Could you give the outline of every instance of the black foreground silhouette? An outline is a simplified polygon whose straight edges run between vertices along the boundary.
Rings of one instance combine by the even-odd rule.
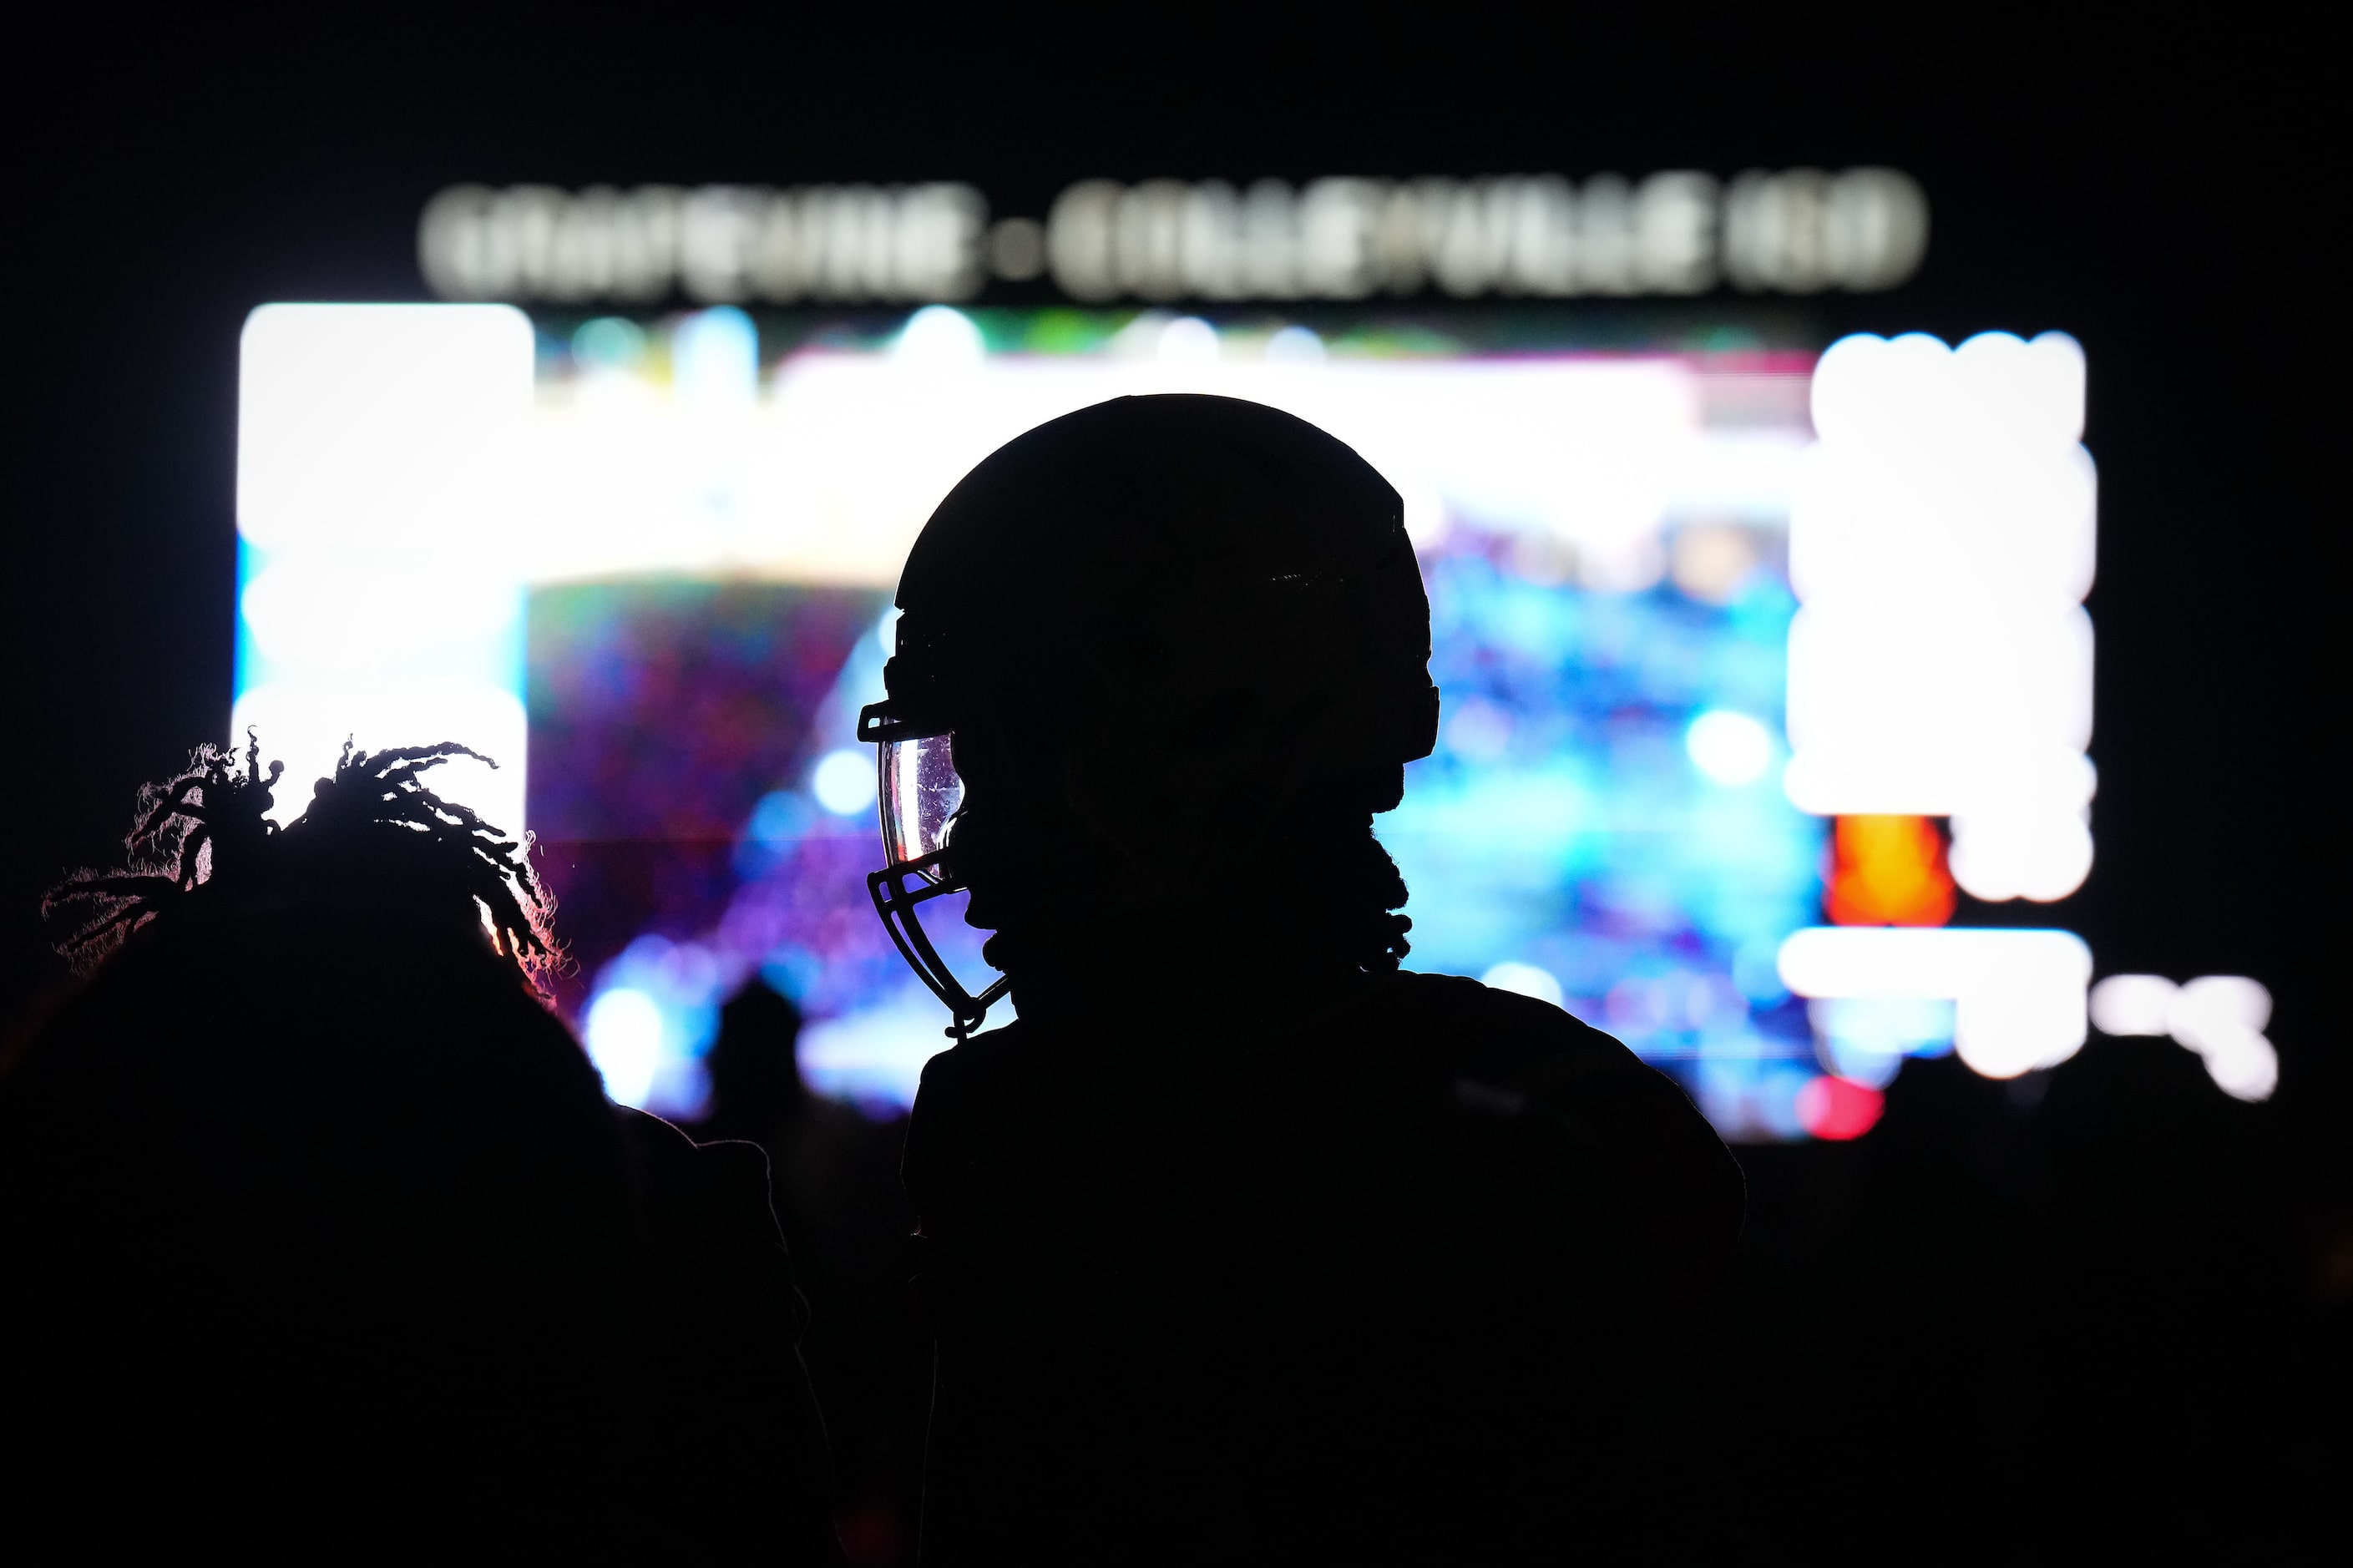
[[[800,1074],[797,1047],[802,1019],[796,1005],[755,975],[721,1007],[718,1033],[706,1057],[711,1093],[705,1118],[690,1129],[698,1140],[727,1139],[759,1144],[770,1153],[776,1211],[791,1249],[796,1279],[812,1305],[812,1319],[801,1347],[822,1409],[835,1460],[837,1531],[851,1563],[912,1562],[920,1506],[922,1447],[930,1382],[929,1344],[910,1331],[907,1283],[914,1217],[900,1182],[904,1118],[874,1119],[856,1108],[810,1091]]]
[[[1708,1424],[1695,1402],[1689,1330],[1727,1266],[1743,1210],[1738,1167],[1674,1084],[1556,1007],[1460,979],[1404,973],[1406,888],[1370,829],[1436,737],[1427,607],[1396,493],[1348,447],[1290,415],[1226,398],[1121,398],[1039,426],[981,463],[934,512],[906,564],[888,700],[861,715],[861,735],[881,744],[887,865],[874,879],[877,907],[961,1041],[927,1066],[903,1166],[927,1258],[916,1288],[937,1342],[922,1545],[925,1563],[1501,1562],[1704,1550]],[[957,890],[1003,979],[976,991],[941,963],[922,921]],[[1018,1021],[972,1033],[1008,984]]]
[[[775,1562],[839,1562],[827,1512],[825,1443],[795,1344],[805,1319],[754,1146],[697,1146],[662,1121],[607,1102],[591,1066],[533,984],[558,953],[525,848],[424,787],[417,775],[467,749],[446,745],[346,755],[300,819],[280,831],[265,819],[280,766],[260,774],[258,742],[243,760],[206,746],[185,773],[142,796],[126,871],[72,879],[48,902],[90,979],[13,1049],[0,1082],[0,1258],[5,1258],[14,1529],[77,1546],[236,1542],[322,1557],[482,1546],[593,1560],[742,1552]]]

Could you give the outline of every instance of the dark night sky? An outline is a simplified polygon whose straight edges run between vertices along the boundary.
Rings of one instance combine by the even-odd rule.
[[[246,311],[269,299],[417,299],[413,226],[422,200],[448,182],[968,178],[1006,211],[1038,210],[1070,178],[1617,169],[1894,163],[1923,179],[1936,212],[1927,270],[1897,294],[1831,301],[1828,319],[1846,330],[2073,331],[2093,366],[2089,443],[2102,471],[2095,873],[2060,917],[2087,933],[2103,969],[2253,973],[2275,990],[2289,1100],[2342,1087],[2341,836],[2327,763],[2343,653],[2327,599],[2343,574],[2318,491],[2321,305],[2316,96],[2277,67],[2291,41],[2056,36],[2017,23],[1838,33],[1680,23],[1643,36],[1560,17],[1540,24],[1387,10],[1324,33],[1258,7],[1176,13],[977,14],[827,37],[798,25],[592,16],[537,34],[405,15],[368,42],[248,24],[242,32],[94,33],[23,57],[9,110],[9,349],[5,570],[7,731],[20,750],[5,780],[0,984],[12,1014],[50,974],[30,904],[60,868],[107,856],[135,790],[219,730],[230,687],[236,340]]]

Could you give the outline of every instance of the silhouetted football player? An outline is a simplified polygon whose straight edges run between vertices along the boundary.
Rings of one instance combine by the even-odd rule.
[[[1427,603],[1395,491],[1349,447],[1289,415],[1234,399],[1121,398],[1040,426],[983,461],[940,505],[906,563],[887,700],[860,717],[879,745],[887,866],[871,879],[878,911],[952,1016],[958,1043],[928,1064],[912,1121],[904,1172],[928,1250],[920,1292],[937,1338],[923,1549],[926,1562],[1514,1561],[1688,1542],[1694,1426],[1674,1331],[1727,1257],[1743,1208],[1738,1168],[1674,1084],[1556,1007],[1459,978],[1404,973],[1406,888],[1370,828],[1437,733]],[[959,890],[1001,976],[976,995],[941,961],[923,918]],[[1018,1021],[972,1032],[1008,987]]]

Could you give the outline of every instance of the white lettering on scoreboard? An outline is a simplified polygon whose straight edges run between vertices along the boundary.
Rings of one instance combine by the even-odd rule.
[[[419,225],[419,258],[428,285],[444,299],[658,303],[679,292],[698,302],[920,302],[971,300],[993,279],[1024,283],[1046,274],[1072,300],[1346,300],[1435,289],[1452,298],[1695,295],[1721,286],[1791,294],[1891,289],[1915,275],[1926,251],[1928,205],[1917,183],[1897,170],[1747,172],[1726,183],[1703,172],[1669,170],[1635,182],[1607,173],[1576,182],[1553,174],[1399,181],[1334,176],[1294,186],[1271,178],[1240,189],[1224,182],[1082,180],[1061,192],[1045,218],[989,216],[986,197],[970,184],[586,188],[452,186],[431,200]]]

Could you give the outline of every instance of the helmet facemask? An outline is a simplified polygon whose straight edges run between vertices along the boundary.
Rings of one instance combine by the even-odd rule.
[[[859,721],[859,739],[878,744],[878,797],[886,865],[868,876],[871,899],[888,933],[918,978],[953,1015],[948,1034],[960,1041],[982,1022],[989,1006],[1008,994],[1012,979],[1001,973],[976,994],[962,982],[923,928],[921,910],[925,902],[970,889],[955,865],[950,842],[965,805],[965,785],[955,764],[953,731],[928,728],[898,717],[888,701],[863,709]]]
[[[1314,774],[1303,759],[1245,744],[1239,755],[1168,743],[1166,729],[1144,724],[1073,735],[1069,719],[1008,731],[1001,715],[960,735],[985,800],[985,822],[971,821],[973,787],[958,766],[959,732],[897,719],[915,703],[881,702],[861,713],[860,736],[877,742],[879,807],[886,865],[868,877],[874,906],[902,955],[955,1020],[948,1034],[963,1040],[1022,977],[1058,994],[1070,985],[1144,1001],[1182,988],[1149,973],[1193,945],[1183,934],[1223,929],[1244,942],[1221,967],[1229,986],[1259,963],[1285,971],[1307,952],[1290,941],[1323,902],[1322,883],[1364,881],[1349,833],[1330,830],[1351,820],[1367,847],[1369,815],[1395,805],[1402,769],[1395,763]],[[982,956],[1001,973],[979,988],[965,984],[923,926],[923,907],[952,892],[972,895],[965,923],[996,931]],[[1374,845],[1370,854],[1392,882],[1395,869]],[[1313,726],[1300,725],[1296,740],[1317,740]]]

